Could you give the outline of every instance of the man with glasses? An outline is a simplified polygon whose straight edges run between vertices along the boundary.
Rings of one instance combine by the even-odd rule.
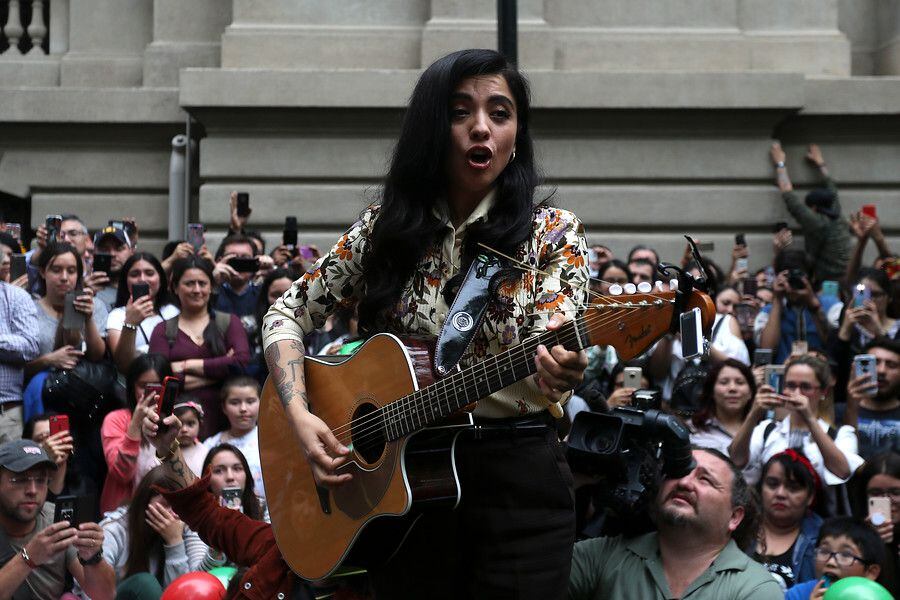
[[[54,523],[55,505],[46,501],[50,471],[56,469],[56,465],[39,444],[30,440],[17,440],[0,445],[0,566],[0,595],[17,599],[57,599],[65,593],[66,573],[70,574],[93,600],[112,599],[115,594],[115,574],[111,566],[103,560],[103,531],[97,523],[84,522],[77,526],[66,521]]]
[[[886,558],[884,545],[877,533],[870,527],[860,520],[852,517],[837,517],[825,521],[819,532],[819,541],[815,553],[815,565],[816,579],[800,583],[789,589],[785,596],[785,600],[799,600],[818,599],[822,597],[826,588],[837,580],[849,577],[864,577],[874,581],[879,577]]]
[[[866,461],[873,455],[891,450],[900,452],[900,341],[887,338],[877,338],[865,347],[864,353],[874,355],[876,360],[877,384],[873,384],[867,375],[851,378],[847,388],[848,400],[844,423],[857,427],[859,440],[859,453]]]

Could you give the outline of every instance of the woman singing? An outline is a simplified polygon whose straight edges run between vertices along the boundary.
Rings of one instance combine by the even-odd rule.
[[[346,484],[351,475],[335,473],[349,455],[323,421],[308,411],[303,366],[303,336],[321,325],[336,307],[357,306],[360,330],[365,336],[380,332],[438,335],[452,300],[447,283],[458,274],[465,274],[483,243],[534,268],[530,272],[514,271],[494,291],[485,320],[461,363],[476,364],[544,330],[558,328],[585,302],[588,275],[586,247],[580,222],[571,212],[534,204],[533,195],[538,181],[529,129],[529,94],[526,81],[499,53],[488,50],[465,50],[448,55],[427,68],[414,89],[381,196],[322,258],[275,303],[265,317],[263,336],[268,367],[296,436],[319,484],[332,488]],[[574,535],[572,478],[546,407],[561,400],[581,381],[587,361],[584,353],[539,346],[535,359],[537,374],[480,400],[473,414],[489,435],[462,440],[456,447],[456,463],[463,491],[461,505],[453,512],[428,512],[420,519],[397,554],[371,575],[380,598],[561,598],[565,594]]]

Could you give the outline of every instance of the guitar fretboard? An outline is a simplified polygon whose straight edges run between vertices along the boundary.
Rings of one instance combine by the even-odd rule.
[[[558,331],[546,331],[539,335],[528,338],[519,345],[445,378],[379,409],[383,424],[384,438],[389,441],[403,437],[430,425],[485,397],[537,372],[534,360],[538,346],[542,344],[549,348],[560,344],[570,351],[579,351],[591,345],[585,330],[582,315],[564,324]]]

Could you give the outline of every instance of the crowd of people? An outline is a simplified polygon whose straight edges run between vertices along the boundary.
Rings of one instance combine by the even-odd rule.
[[[448,230],[455,264],[410,242],[406,264],[386,250],[414,220],[405,213],[407,168],[398,149],[385,194],[397,206],[370,211],[324,256],[305,256],[288,243],[268,251],[232,193],[230,230],[214,253],[198,241],[170,240],[160,256],[140,248],[140,225],[131,217],[111,222],[92,235],[78,215],[51,217],[30,236],[0,221],[0,598],[160,598],[167,586],[188,573],[239,566],[228,597],[252,597],[252,585],[296,598],[311,594],[282,561],[269,525],[257,424],[262,383],[280,365],[279,348],[304,354],[350,352],[360,337],[380,326],[430,319],[422,305],[439,302],[438,283],[472,257],[468,233],[490,239],[483,217],[498,217],[476,202],[461,216],[451,204]],[[556,442],[580,410],[627,410],[640,390],[653,390],[663,410],[677,414],[690,429],[696,467],[686,477],[662,481],[649,508],[655,530],[637,535],[590,536],[572,546],[563,530],[560,561],[570,564],[569,598],[821,598],[827,586],[853,575],[878,582],[896,596],[900,588],[900,268],[871,209],[846,216],[821,150],[812,144],[806,157],[824,181],[802,200],[791,184],[783,151],[777,143],[769,149],[778,189],[797,226],[776,225],[771,265],[756,261],[738,230],[728,269],[686,251],[679,264],[713,297],[717,312],[706,357],[685,359],[679,334],[667,334],[637,359],[622,362],[612,346],[567,353],[538,349],[538,377],[500,400],[483,425],[542,411],[544,398],[565,403],[565,416],[547,439]],[[506,153],[503,169],[520,169],[529,203],[535,182],[527,126],[527,89],[501,58],[469,51],[445,57],[422,76],[450,87],[450,146],[467,138],[453,138],[484,110],[491,124],[471,124],[483,145],[466,155],[469,166],[491,175],[493,153]],[[544,207],[534,214],[541,233],[532,252],[538,260],[552,237],[571,279],[554,292],[563,304],[617,295],[662,278],[657,250],[640,244],[620,259],[604,244],[587,245],[572,214]],[[386,261],[362,263],[369,298],[354,311],[356,259],[368,245]],[[556,446],[546,464],[528,463],[514,478],[569,473]],[[396,299],[401,274],[413,274],[422,251],[431,270],[410,297]],[[523,306],[510,310],[509,323],[545,326],[529,312],[541,303],[522,289]],[[568,498],[531,487],[529,491],[559,514],[573,512]],[[497,439],[461,448],[467,470],[476,467],[488,442],[504,453]],[[511,342],[476,338],[477,359]],[[179,390],[169,416],[160,413],[160,400],[170,384]],[[508,226],[527,246],[532,216]],[[447,184],[453,202],[483,199]],[[498,464],[522,464],[519,443]],[[330,486],[344,481],[323,468],[316,479]],[[879,256],[871,266],[861,264],[870,240]],[[493,473],[477,484],[486,496],[498,483]],[[590,273],[589,291],[575,284],[581,268]],[[501,518],[528,499],[520,493]],[[451,64],[453,76],[428,75]],[[411,103],[435,101],[419,90]],[[791,231],[801,231],[806,247],[795,244]],[[422,131],[410,126],[403,135],[418,139]],[[388,304],[398,322],[381,319]],[[313,285],[333,286],[316,298]],[[494,337],[523,335],[496,328]],[[492,147],[492,136],[512,136]],[[297,329],[279,331],[292,318]],[[58,511],[74,501],[78,511]],[[479,63],[469,72],[456,64]],[[507,130],[512,113],[520,125]]]

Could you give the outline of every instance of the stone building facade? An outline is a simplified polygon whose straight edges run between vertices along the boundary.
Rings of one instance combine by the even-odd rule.
[[[185,130],[188,117],[198,144],[197,176],[190,207],[191,219],[206,223],[214,240],[225,227],[229,190],[250,191],[255,223],[275,243],[285,214],[297,215],[305,240],[326,247],[377,192],[409,93],[421,68],[440,55],[463,47],[496,47],[496,1],[487,0],[1,0],[0,13],[0,202],[7,213],[25,215],[35,227],[48,212],[77,212],[94,228],[114,217],[133,214],[144,227],[144,245],[157,251],[166,238],[171,139]],[[900,218],[900,0],[519,0],[519,57],[533,85],[535,138],[553,201],[576,211],[586,223],[589,239],[604,242],[621,254],[637,240],[657,246],[669,257],[680,256],[682,232],[716,243],[715,259],[727,263],[734,231],[746,232],[755,264],[770,256],[770,224],[789,219],[774,188],[767,150],[773,136],[784,141],[794,182],[803,189],[816,183],[802,159],[806,142],[819,142],[842,189],[846,211],[873,202],[896,247]]]

